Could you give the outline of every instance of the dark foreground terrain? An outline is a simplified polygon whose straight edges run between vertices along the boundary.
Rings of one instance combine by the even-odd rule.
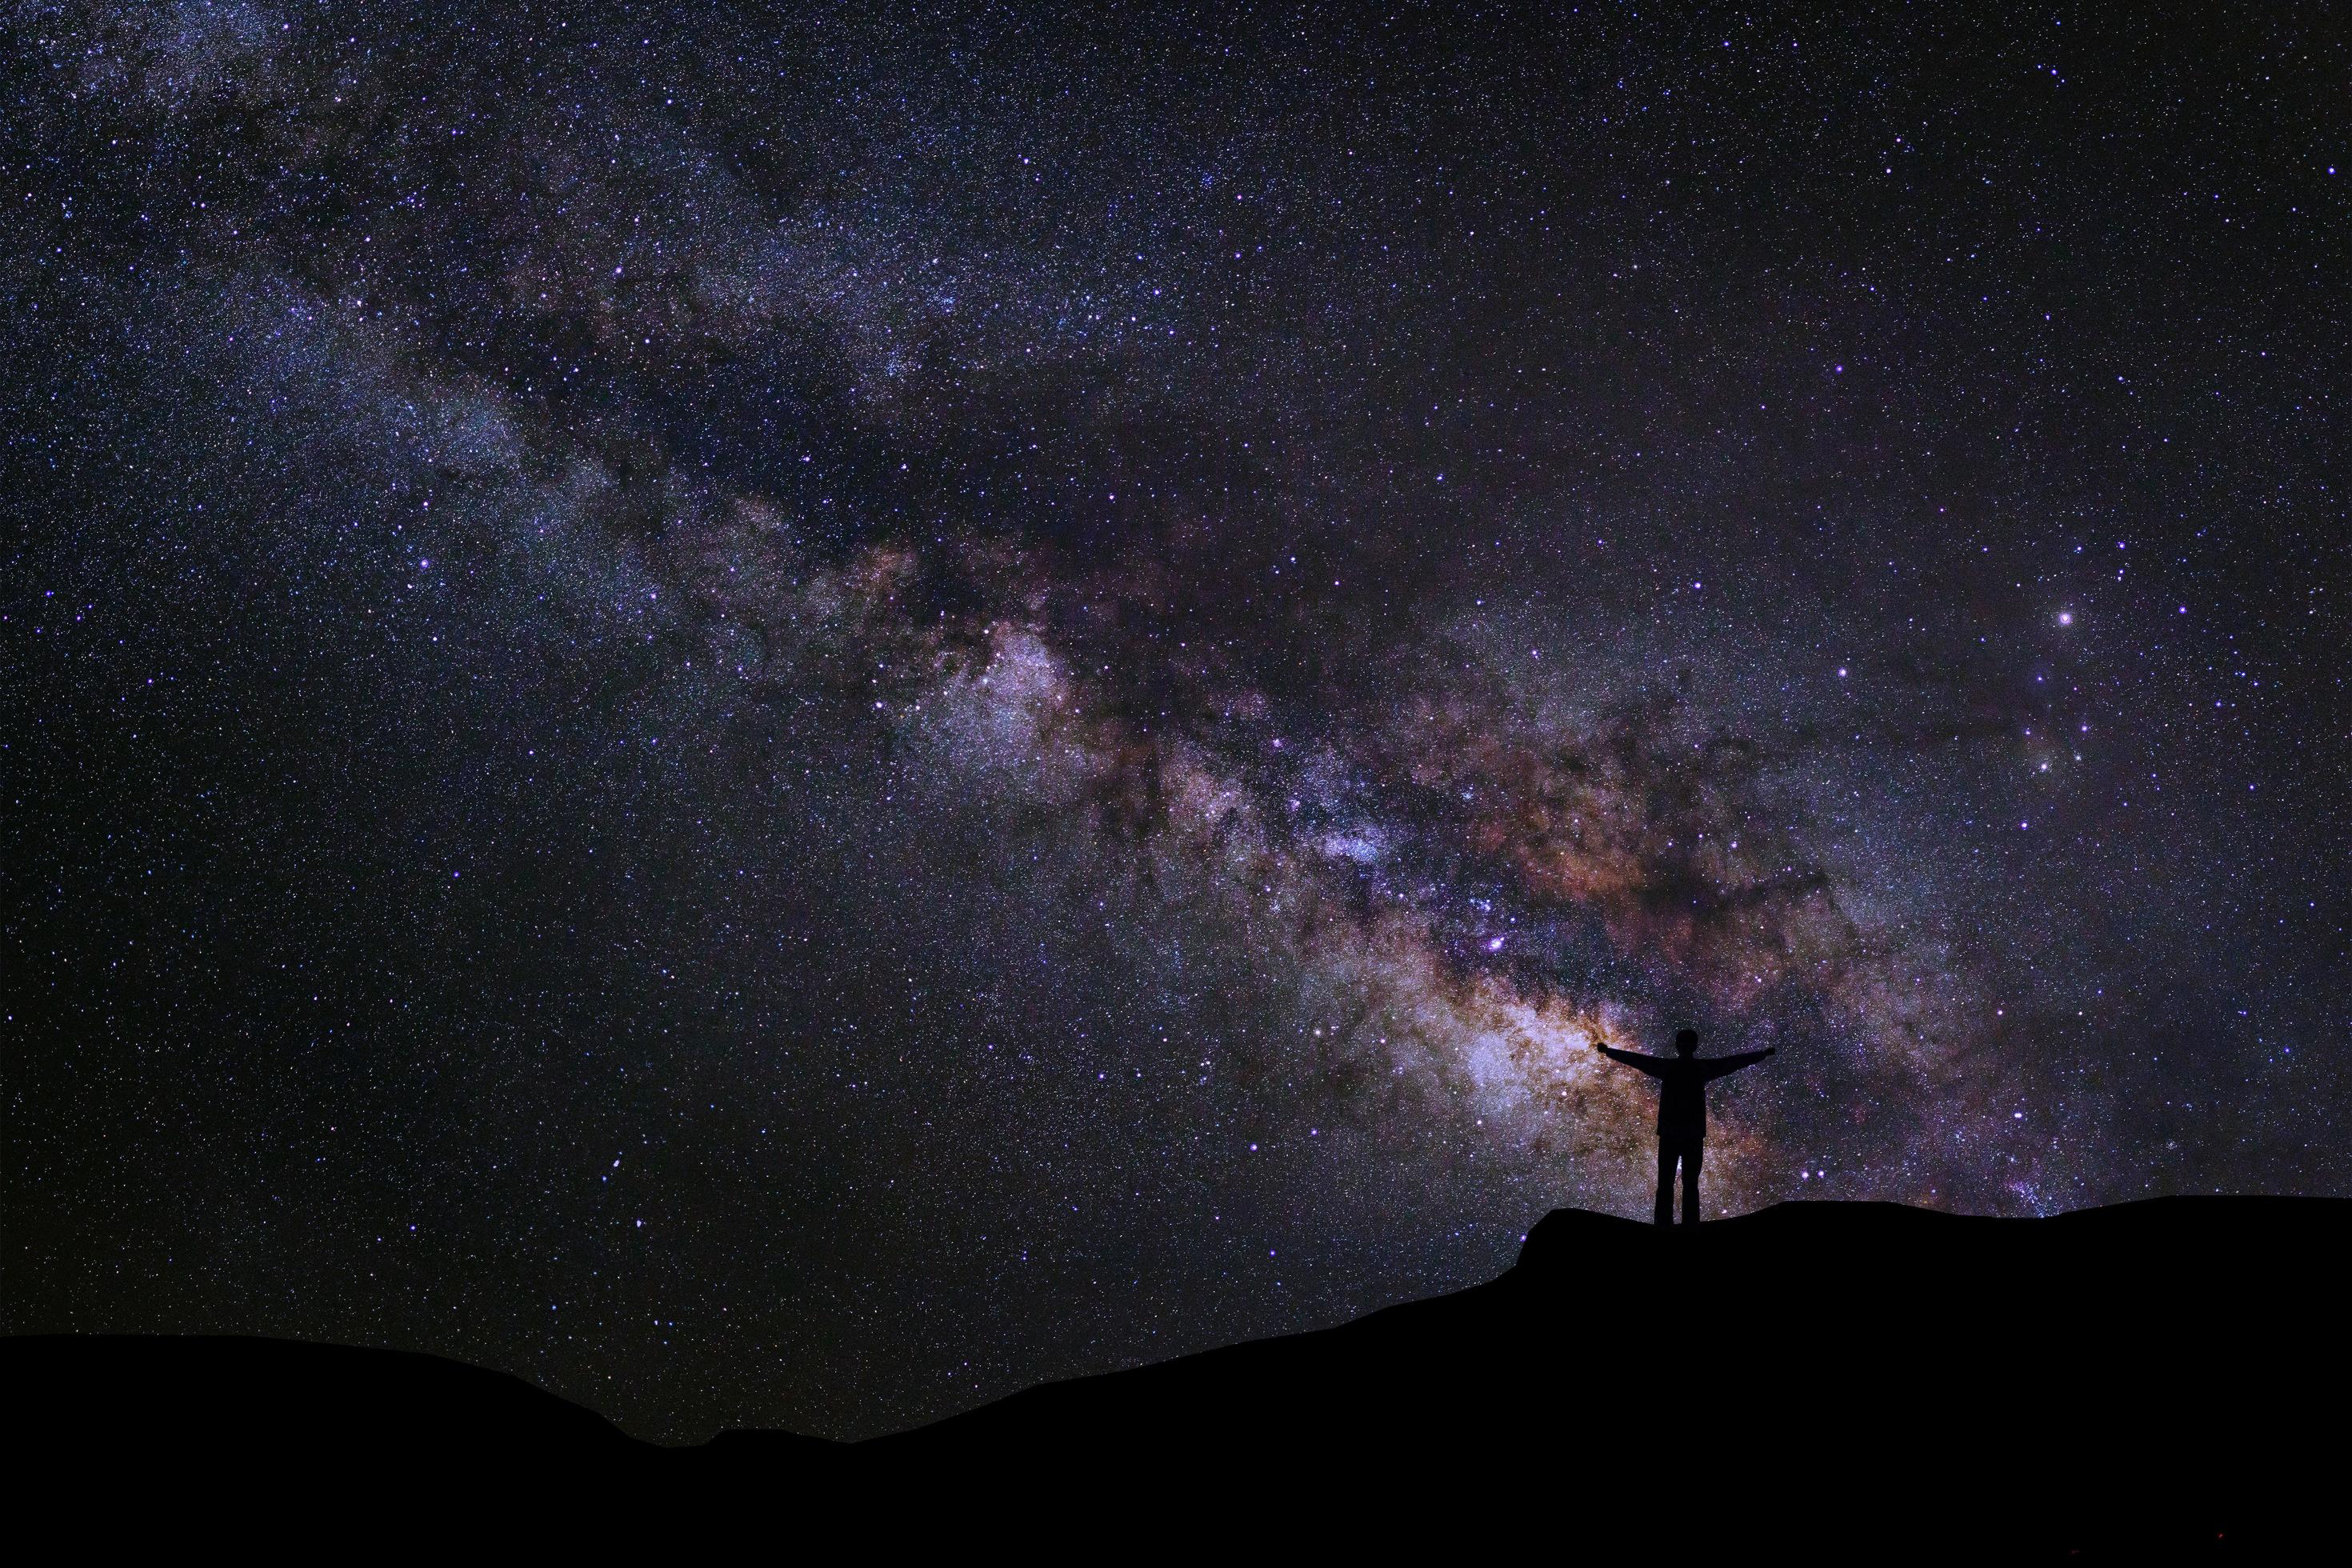
[[[656,1449],[519,1380],[424,1355],[236,1339],[23,1338],[0,1342],[20,1498],[79,1517],[97,1540],[161,1529],[189,1543],[205,1538],[558,1540],[613,1546],[746,1531],[777,1543],[961,1542],[1077,1551],[1378,1547],[1611,1559],[1702,1549],[1736,1562],[1765,1551],[1999,1561],[2251,1560],[2344,1552],[2347,1346],[2339,1274],[2352,1232],[2352,1202],[2316,1199],[2172,1198],[2037,1221],[1962,1218],[1885,1205],[1799,1204],[1676,1233],[1579,1211],[1554,1212],[1531,1231],[1517,1268],[1488,1285],[1375,1313],[1349,1325],[1033,1390],[929,1427],[851,1447],[774,1433],[727,1433],[699,1449]]]

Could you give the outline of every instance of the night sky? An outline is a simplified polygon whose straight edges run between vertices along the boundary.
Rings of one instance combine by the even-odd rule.
[[[2021,1215],[2174,1191],[2351,1192],[2347,855],[2352,31],[2340,7],[1578,9],[1291,18],[1206,11],[57,3],[17,0],[0,47],[0,963],[5,1328],[253,1331],[428,1349],[520,1373],[665,1440],[748,1424],[857,1436],[927,1420],[1038,1382],[1305,1328],[1493,1277],[1549,1207],[1647,1212],[1652,1089],[1589,1044],[1780,1051],[1715,1090],[1709,1210],[1822,1195]]]

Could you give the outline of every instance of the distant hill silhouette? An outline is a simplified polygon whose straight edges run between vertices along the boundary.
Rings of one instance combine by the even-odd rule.
[[[331,1514],[396,1494],[427,1515],[440,1499],[538,1508],[549,1532],[592,1536],[672,1522],[964,1532],[1108,1543],[1132,1537],[1398,1544],[1440,1539],[1453,1551],[1502,1550],[1532,1529],[1566,1557],[1763,1549],[2003,1561],[2252,1560],[2342,1531],[2347,1349],[2336,1282],[2352,1229],[2352,1201],[2174,1197],[2036,1221],[1958,1217],[1888,1205],[1797,1204],[1675,1231],[1569,1209],[1545,1217],[1502,1279],[1342,1325],[1034,1389],[920,1429],[848,1447],[780,1433],[725,1433],[702,1448],[658,1450],[520,1381],[426,1356],[247,1340],[26,1337],[0,1342],[12,1424],[42,1473],[216,1490],[232,1481],[261,1509]]]

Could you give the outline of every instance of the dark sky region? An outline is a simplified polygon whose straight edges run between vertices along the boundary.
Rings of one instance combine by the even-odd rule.
[[[1550,1206],[1645,1210],[1652,1100],[1590,1041],[1660,1049],[1678,1024],[1776,1060],[1717,1089],[1708,1204],[1729,1213],[1815,1194],[2021,1215],[2174,1191],[2347,1192],[2346,405],[2352,33],[2341,6],[1398,9],[1304,18],[1191,8],[12,3],[0,58],[0,372],[5,1328],[255,1331],[425,1348],[519,1372],[667,1440],[744,1423],[859,1436],[929,1419],[1037,1382],[1311,1326],[1493,1276]]]

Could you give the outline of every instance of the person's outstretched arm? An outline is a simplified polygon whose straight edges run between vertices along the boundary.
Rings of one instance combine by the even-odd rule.
[[[1654,1077],[1658,1075],[1664,1063],[1664,1059],[1611,1047],[1596,1040],[1593,1048],[1611,1058]]]
[[[1776,1047],[1768,1047],[1760,1050],[1737,1054],[1711,1060],[1707,1063],[1710,1079],[1725,1076],[1752,1065],[1776,1054]]]

